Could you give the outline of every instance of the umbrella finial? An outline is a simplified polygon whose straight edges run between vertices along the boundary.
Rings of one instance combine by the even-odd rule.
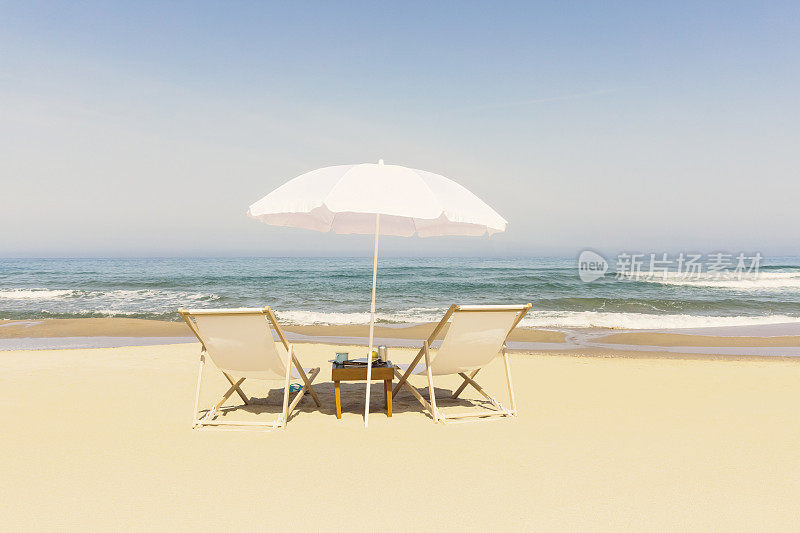
[[[379,159],[378,162],[379,165],[384,165],[384,161],[383,159]]]

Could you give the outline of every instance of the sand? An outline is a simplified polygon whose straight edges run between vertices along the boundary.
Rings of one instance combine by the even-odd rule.
[[[796,347],[800,346],[800,336],[794,335],[766,336],[724,336],[654,332],[628,332],[609,335],[593,340],[594,342],[608,344],[659,346],[666,347],[682,346],[711,347]]]
[[[0,338],[23,338],[27,337],[42,338],[95,336],[138,337],[165,337],[192,336],[191,332],[184,322],[177,322],[122,318],[81,318],[79,319],[53,319],[6,321],[0,325]]]
[[[0,430],[0,467],[4,489],[0,504],[2,529],[230,529],[248,531],[286,527],[298,530],[425,529],[684,530],[707,531],[794,530],[800,510],[797,495],[800,490],[800,361],[784,359],[683,359],[672,354],[640,354],[634,359],[612,352],[586,354],[511,354],[520,417],[515,419],[447,426],[435,425],[408,393],[398,396],[391,420],[383,414],[380,387],[374,387],[369,430],[362,425],[363,384],[343,385],[344,419],[335,419],[328,360],[339,347],[317,344],[297,345],[303,364],[323,367],[316,387],[324,403],[320,410],[307,398],[284,432],[193,431],[190,426],[198,353],[197,344],[107,349],[0,352],[0,403],[4,417]],[[504,401],[502,365],[498,362],[481,374],[481,383]],[[262,409],[275,413],[280,407],[277,392],[245,382],[245,391],[267,402]],[[202,400],[207,404],[226,388],[221,376],[209,372]],[[453,379],[436,379],[442,395],[458,383]],[[409,350],[391,349],[392,359],[410,358]],[[245,420],[258,414],[238,412]]]

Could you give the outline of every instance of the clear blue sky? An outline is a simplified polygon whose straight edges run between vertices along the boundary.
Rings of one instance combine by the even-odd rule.
[[[378,160],[435,171],[461,182],[497,209],[510,223],[508,233],[488,239],[385,239],[386,254],[572,254],[586,247],[607,250],[757,250],[774,254],[797,254],[800,211],[800,2],[568,3],[260,2],[0,2],[0,256],[370,254],[370,237],[329,235],[267,226],[245,217],[247,206],[289,178],[321,166]]]

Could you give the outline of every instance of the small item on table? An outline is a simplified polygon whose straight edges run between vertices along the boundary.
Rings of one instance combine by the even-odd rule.
[[[335,358],[335,363],[340,364],[342,364],[348,361],[349,356],[349,352],[337,352]]]

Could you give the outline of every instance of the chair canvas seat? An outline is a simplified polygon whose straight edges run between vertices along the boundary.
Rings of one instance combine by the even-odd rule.
[[[417,363],[417,364],[412,374],[420,374],[425,373],[427,368],[423,360]],[[411,365],[407,363],[394,363],[394,366],[399,369],[401,373],[405,373],[409,369]]]
[[[290,372],[290,378],[293,380],[299,380],[303,378],[301,376],[297,369],[293,368],[292,368]],[[315,369],[312,368],[302,368],[303,372],[307,375]]]
[[[252,379],[279,380],[285,377],[288,347],[278,347],[278,343],[273,340],[268,317],[261,312],[251,313],[240,312],[236,313],[220,313],[212,314],[195,311],[191,316],[196,324],[199,336],[211,360],[216,367],[226,373]]]

